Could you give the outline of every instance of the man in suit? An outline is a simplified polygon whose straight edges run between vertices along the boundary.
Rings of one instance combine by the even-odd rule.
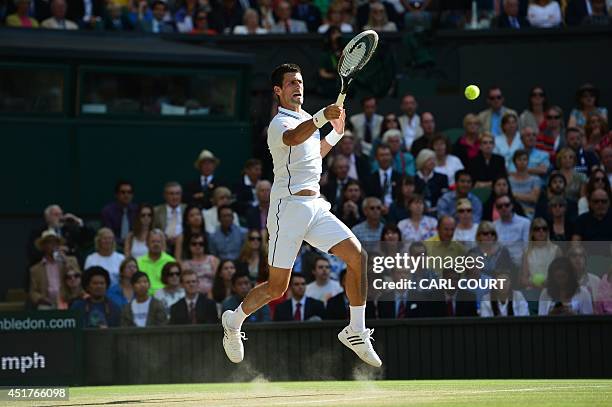
[[[458,316],[456,317],[478,316],[476,299],[476,295],[472,292],[468,290],[458,288],[459,274],[452,269],[444,269],[442,278],[452,282],[452,287],[454,288],[444,290],[444,299],[446,306],[446,316],[451,317]]]
[[[312,0],[298,0],[298,1],[293,10],[292,17],[293,19],[303,21],[307,26],[309,32],[316,32],[322,22],[321,12],[317,7],[312,4]]]
[[[112,230],[118,243],[122,243],[131,229],[133,220],[136,215],[138,207],[133,201],[134,191],[133,185],[127,181],[118,181],[115,187],[115,201],[106,205],[101,212],[102,225]]]
[[[54,29],[75,30],[79,28],[76,23],[70,20],[66,19],[67,6],[65,0],[52,0],[50,4],[50,8],[52,16],[41,23],[41,27],[49,29]]]
[[[164,187],[164,196],[165,204],[158,205],[154,209],[153,227],[161,229],[165,233],[169,250],[173,252],[174,243],[177,236],[182,235],[182,223],[183,215],[186,205],[182,203],[182,188],[178,182],[168,182]]]
[[[487,101],[489,108],[482,111],[477,115],[482,125],[481,131],[491,132],[494,136],[501,136],[503,133],[501,127],[501,118],[507,113],[512,113],[518,117],[516,111],[505,106],[504,105],[504,98],[501,89],[497,86],[492,86],[487,93]]]
[[[384,207],[388,209],[394,199],[400,192],[402,175],[392,168],[393,159],[390,147],[385,144],[379,144],[376,149],[375,156],[378,170],[369,176],[365,183],[367,196],[373,196],[380,199]]]
[[[356,141],[358,142],[358,150],[368,156],[371,154],[372,143],[380,136],[380,128],[384,119],[383,116],[376,113],[377,107],[377,102],[375,97],[371,96],[366,96],[361,100],[362,112],[351,116],[349,120],[353,127]]]
[[[590,0],[570,0],[567,6],[565,11],[566,21],[567,25],[572,26],[576,26],[581,24],[584,18],[592,14],[592,8],[590,5]]]
[[[326,302],[326,319],[331,320],[343,320],[349,318],[349,301],[345,289],[345,279],[347,270],[343,269],[340,273],[340,284],[342,287],[343,291],[332,297]],[[376,311],[375,304],[371,301],[367,301],[366,306],[366,319],[372,319],[376,318]]]
[[[233,192],[236,197],[236,207],[235,209],[239,216],[245,216],[248,209],[250,207],[258,204],[256,193],[256,183],[260,180],[262,173],[262,164],[260,160],[252,158],[246,161],[242,174],[242,179],[233,187]]]
[[[154,33],[172,33],[176,31],[175,25],[173,21],[166,21],[165,17],[168,11],[168,6],[164,1],[160,0],[155,0],[151,6],[153,17],[151,20],[141,20],[141,30],[145,32]]]
[[[519,15],[519,0],[504,0],[503,5],[504,13],[494,19],[493,26],[499,28],[504,28],[519,29],[531,26],[530,25],[527,19],[523,16]]]
[[[93,29],[97,18],[101,18],[105,13],[105,0],[91,0],[91,7],[86,7],[86,1],[82,0],[67,0],[67,18],[77,23],[82,27],[88,26]]]
[[[321,194],[325,196],[332,206],[332,212],[337,213],[339,204],[342,200],[342,191],[345,185],[353,178],[348,177],[349,167],[349,160],[344,156],[339,154],[335,156],[332,165],[327,184],[321,188]]]
[[[325,318],[325,308],[323,302],[305,296],[306,286],[306,280],[302,274],[292,273],[290,280],[290,289],[292,294],[292,298],[276,306],[274,321],[295,321],[320,320]]]
[[[349,166],[348,175],[349,177],[363,182],[372,172],[368,158],[364,156],[356,154],[356,140],[351,130],[345,129],[345,134],[336,147],[337,155],[341,155],[348,159]]]
[[[271,28],[271,33],[307,33],[308,31],[306,23],[302,21],[290,18],[292,11],[291,6],[287,1],[282,1],[278,3],[275,9],[276,14],[277,18],[277,22]]]
[[[211,206],[211,199],[214,189],[219,186],[225,186],[224,182],[216,176],[215,172],[221,161],[210,151],[205,149],[200,152],[200,153],[194,165],[200,174],[198,179],[186,185],[185,189],[186,193],[186,201],[199,207],[208,210]]]
[[[51,230],[44,230],[35,243],[36,248],[42,252],[43,256],[42,260],[34,265],[30,269],[30,282],[29,299],[32,305],[37,308],[42,309],[56,308],[60,297],[60,288],[68,270],[80,272],[80,268],[75,257],[67,256],[60,248],[64,243],[63,239]]]
[[[189,324],[216,323],[219,321],[215,302],[207,298],[199,293],[199,285],[196,273],[192,270],[183,270],[181,277],[181,282],[185,291],[185,297],[173,305],[170,310],[170,325]]]
[[[431,112],[424,112],[421,116],[421,121],[422,135],[413,141],[410,150],[411,154],[416,158],[421,150],[426,148],[430,148],[431,141],[436,133],[436,127],[435,118]]]
[[[251,230],[252,229],[258,230],[263,234],[266,229],[266,225],[270,202],[271,184],[268,180],[261,180],[257,182],[255,190],[258,203],[248,208],[246,219],[247,221],[247,228]],[[264,240],[267,241],[267,233]]]

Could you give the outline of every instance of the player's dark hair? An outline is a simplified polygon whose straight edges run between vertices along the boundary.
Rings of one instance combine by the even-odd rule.
[[[141,278],[145,277],[150,284],[150,280],[147,274],[141,271],[136,271],[132,276],[130,280],[130,282],[132,286],[136,284],[140,278]]]
[[[301,73],[301,68],[296,64],[291,63],[288,63],[277,66],[272,72],[271,77],[272,87],[277,86],[282,87],[284,77],[285,73]]]
[[[245,277],[249,279],[250,282],[250,277],[248,271],[244,270],[239,270],[234,273],[231,278],[231,285],[234,286],[236,282],[239,278],[243,278]]]

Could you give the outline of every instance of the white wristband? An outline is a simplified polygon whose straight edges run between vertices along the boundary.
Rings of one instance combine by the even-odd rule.
[[[335,146],[340,140],[343,136],[345,134],[338,134],[333,128],[332,130],[325,138],[326,142],[330,144],[331,146]]]
[[[313,121],[316,127],[319,128],[323,127],[328,121],[329,120],[325,118],[324,112],[325,108],[324,108],[320,110],[313,116]]]

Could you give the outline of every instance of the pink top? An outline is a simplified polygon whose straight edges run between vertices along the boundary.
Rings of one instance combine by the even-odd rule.
[[[56,306],[59,297],[60,289],[60,271],[58,263],[54,262],[45,261],[46,276],[48,283],[48,293],[47,291],[48,299]]]
[[[22,16],[20,17],[21,25],[22,27],[26,27],[31,28],[32,26],[32,22],[29,16],[25,15],[27,16]]]
[[[602,276],[600,283],[595,294],[595,314],[612,314],[612,284],[608,280],[608,274]]]

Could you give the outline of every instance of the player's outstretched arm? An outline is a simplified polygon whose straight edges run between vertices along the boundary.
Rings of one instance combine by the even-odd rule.
[[[335,105],[329,105],[315,114],[312,119],[304,122],[299,125],[294,129],[288,130],[283,133],[283,143],[288,146],[295,146],[304,142],[319,128],[320,128],[330,120],[334,120],[339,118],[343,109]]]

